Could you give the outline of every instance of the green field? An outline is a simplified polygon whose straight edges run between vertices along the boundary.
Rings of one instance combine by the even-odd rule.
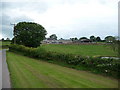
[[[9,41],[0,41],[0,45],[10,45],[11,42]]]
[[[55,44],[50,44],[46,45],[40,45],[42,46],[38,48],[43,48],[47,51],[51,51],[55,52],[69,54],[67,53],[73,54],[85,56],[117,56],[117,53],[112,50],[110,46],[106,45],[69,45]]]
[[[0,49],[4,49],[8,48],[8,44],[9,46],[11,42],[9,41],[0,41]]]
[[[12,80],[12,87],[15,88],[117,88],[118,86],[118,81],[115,79],[114,79],[107,77],[102,76],[93,74],[85,71],[79,71],[72,69],[68,68],[53,64],[49,63],[39,60],[39,61],[34,59],[19,55],[14,53],[8,52],[7,53],[7,61],[10,72],[11,82]]]

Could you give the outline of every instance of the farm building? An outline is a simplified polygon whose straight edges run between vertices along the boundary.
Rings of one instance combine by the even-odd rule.
[[[83,39],[79,40],[73,41],[73,43],[78,43],[76,44],[83,43],[91,43],[93,42],[89,39]]]
[[[67,44],[72,43],[72,40],[68,39],[63,39],[55,40],[48,38],[44,40],[40,43],[45,44]]]
[[[57,41],[60,43],[67,44],[72,43],[72,40],[68,39],[61,39]]]
[[[82,39],[80,40],[79,41],[79,42],[84,43],[89,43],[93,42],[89,39]]]

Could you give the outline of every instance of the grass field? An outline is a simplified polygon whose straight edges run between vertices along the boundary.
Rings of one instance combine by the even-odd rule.
[[[9,41],[0,41],[0,49],[7,49],[8,48],[8,44],[9,46],[11,42]]]
[[[118,81],[116,79],[108,78],[110,77],[105,77],[98,75],[93,74],[85,71],[79,71],[72,69],[56,65],[42,61],[38,60],[40,61],[34,59],[19,55],[14,53],[8,52],[7,53],[7,61],[9,68],[11,77],[12,85],[13,88],[117,88],[118,86]]]
[[[0,41],[0,45],[10,45],[11,42],[9,41],[2,41],[4,42]]]
[[[66,54],[67,53],[79,55],[88,56],[117,56],[117,53],[112,50],[110,46],[106,45],[69,45],[55,44],[49,44],[47,45],[43,45],[39,48],[43,48],[47,51],[51,51],[61,53],[65,53]]]

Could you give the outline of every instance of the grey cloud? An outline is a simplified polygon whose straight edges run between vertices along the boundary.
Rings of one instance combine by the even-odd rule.
[[[9,25],[10,26],[4,25],[2,25],[2,35],[4,38],[8,38],[6,37],[11,38],[13,37],[13,27]]]
[[[23,15],[23,16],[11,18],[9,15],[3,14],[2,15],[2,25],[9,25],[11,23],[16,23],[24,21],[29,21],[29,22],[34,20],[28,17]]]
[[[104,0],[99,0],[100,3],[105,5],[107,2]]]
[[[69,26],[71,27],[66,27],[68,26],[61,28],[63,27],[57,28],[56,28],[57,30],[55,31],[55,28],[52,28],[47,32],[51,34],[54,33],[56,33],[59,38],[68,38],[77,37],[79,38],[84,36],[89,38],[89,37],[93,35],[97,37],[98,36],[100,36],[103,40],[106,36],[110,35],[115,36],[117,36],[118,31],[117,30],[117,22],[115,23],[112,22],[108,23],[100,23],[102,22],[93,23],[89,22],[91,23],[86,22],[88,23],[77,23],[79,22],[75,23],[76,24]]]
[[[10,21],[12,21],[10,17],[8,15],[4,14],[2,14],[2,25],[6,25],[10,24]]]
[[[2,9],[5,11],[9,11],[11,9],[20,9],[22,11],[30,11],[28,12],[32,11],[35,11],[39,13],[41,13],[45,12],[48,8],[48,4],[44,2],[38,2],[40,3],[32,2],[3,2],[2,5]]]
[[[25,10],[29,11],[30,10],[34,11],[32,10],[40,10],[38,9],[40,5],[38,4],[37,3],[35,7],[35,3],[27,3],[27,4],[23,2],[24,3],[20,2],[22,3],[14,2],[2,2],[2,8],[1,6],[2,10],[2,13],[0,13],[0,18],[2,18],[2,23],[0,23],[1,24],[3,25],[1,25],[0,26],[2,26],[2,36],[8,38],[6,37],[12,38],[13,36],[13,28],[12,27],[14,26],[10,26],[10,23],[14,23],[17,24],[19,22],[23,22],[24,21],[29,22],[33,22],[33,19],[30,18],[24,15],[23,15],[19,17],[14,17],[14,15],[11,15],[11,14],[10,10],[16,8],[20,8],[21,6],[21,10]],[[8,13],[10,14],[6,14],[6,12]],[[28,10],[26,9],[30,9]]]
[[[27,22],[33,22],[33,19],[30,18],[26,16],[22,16],[20,17],[16,17],[12,19],[11,23],[14,22],[12,23],[24,22],[24,21]]]
[[[18,22],[22,22],[24,21],[29,22],[33,22],[33,19],[30,18],[24,15],[23,15],[19,17],[14,17],[14,13],[12,16],[10,10],[17,9],[17,8],[21,10],[19,11],[24,11],[28,12],[28,15],[30,11],[35,11],[39,13],[41,13],[47,10],[48,6],[46,3],[42,2],[38,3],[34,2],[3,2],[1,3],[0,4],[0,9],[2,9],[2,13],[0,13],[0,17],[2,18],[2,22],[0,26],[2,26],[2,36],[8,38],[6,37],[12,38],[13,36],[13,29],[12,27],[14,26],[10,26],[10,23],[14,23],[17,24]],[[10,14],[5,14],[8,13]]]
[[[6,38],[9,37],[7,38],[12,38],[13,36],[13,26],[10,25],[10,23],[13,23],[17,24],[19,22],[23,22],[24,21],[29,22],[33,22],[33,20],[31,18],[24,16],[13,18],[12,18],[9,16],[5,14],[3,14],[2,19],[2,36]]]

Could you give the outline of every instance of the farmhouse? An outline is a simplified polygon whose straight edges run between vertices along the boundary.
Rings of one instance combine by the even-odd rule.
[[[72,42],[72,40],[68,39],[61,39],[57,41],[60,43],[67,44],[73,43]]]
[[[79,39],[81,40],[76,40],[72,42],[78,44],[85,43],[91,43],[93,42],[89,39]]]
[[[57,40],[49,38],[47,38],[40,43],[45,44],[76,44],[89,43],[94,43],[89,39],[82,39],[73,41],[70,39],[61,39]]]
[[[47,39],[44,40],[40,43],[44,44],[48,44],[57,43],[57,40]]]
[[[72,43],[72,40],[68,39],[62,39],[56,40],[49,38],[46,39],[41,42],[43,44],[68,44]]]
[[[82,39],[80,40],[79,41],[79,42],[84,43],[89,43],[93,42],[89,39]]]

